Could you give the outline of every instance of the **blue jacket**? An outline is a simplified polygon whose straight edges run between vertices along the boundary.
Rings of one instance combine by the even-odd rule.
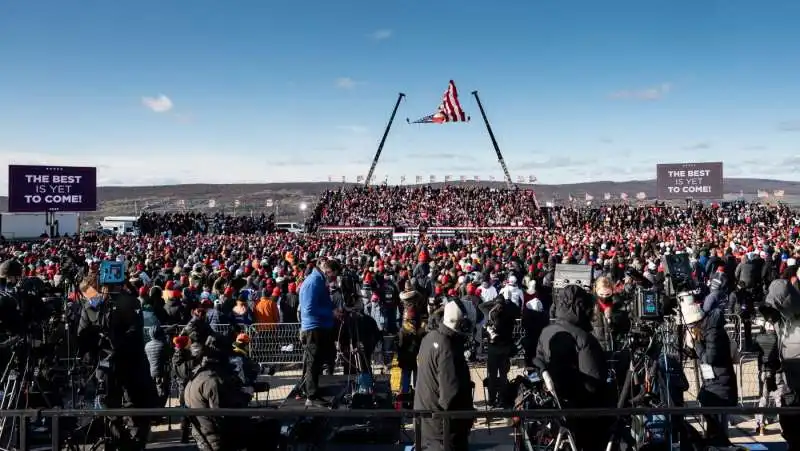
[[[301,318],[301,331],[307,331],[326,328],[333,328],[334,324],[333,304],[326,280],[322,273],[318,270],[313,270],[303,282],[300,288],[299,295],[299,299]]]

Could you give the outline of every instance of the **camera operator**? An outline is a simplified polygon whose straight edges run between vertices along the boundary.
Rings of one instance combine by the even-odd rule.
[[[138,298],[123,290],[121,286],[99,285],[99,274],[91,271],[81,283],[79,289],[86,303],[83,310],[77,334],[79,351],[85,361],[97,366],[96,376],[98,380],[101,404],[107,408],[123,408],[123,395],[127,396],[130,407],[141,408],[156,407],[157,397],[155,386],[150,375],[149,364],[144,350],[143,323]],[[150,420],[145,417],[132,418],[133,427],[130,434],[126,432],[120,418],[111,419],[111,437],[122,444],[133,437],[133,447],[144,449],[149,432]]]
[[[697,400],[703,406],[723,407],[736,406],[738,401],[738,389],[734,367],[731,343],[725,329],[724,311],[717,307],[706,313],[699,304],[695,302],[694,297],[690,295],[681,299],[681,310],[687,329],[685,340],[686,348],[695,351],[699,365],[702,381]],[[728,437],[728,426],[727,415],[704,415],[707,426],[706,431],[706,444],[713,446],[732,446]]]
[[[328,287],[329,281],[335,281],[341,271],[341,265],[335,260],[320,261],[318,266],[312,269],[300,288],[299,298],[301,315],[301,338],[305,346],[305,368],[304,373],[305,393],[307,398],[306,405],[313,406],[315,402],[321,401],[318,391],[319,377],[322,372],[323,364],[329,361],[330,354],[334,352],[334,307]]]
[[[479,307],[488,321],[486,329],[489,335],[487,363],[487,376],[486,383],[488,394],[487,404],[498,408],[507,407],[499,396],[503,392],[508,380],[508,373],[510,369],[511,359],[515,345],[513,334],[515,325],[520,312],[519,306],[513,301],[511,292],[505,291],[503,295],[499,296],[494,300],[480,304]]]
[[[614,408],[614,391],[607,381],[608,369],[605,354],[596,338],[591,333],[592,327],[591,322],[595,307],[595,301],[592,295],[577,285],[569,285],[555,292],[555,321],[543,330],[538,343],[535,365],[542,370],[549,372],[555,384],[556,392],[563,408]],[[599,450],[604,449],[609,437],[612,421],[594,418],[580,418],[570,421],[569,427],[575,437],[577,448],[583,451]]]
[[[779,336],[781,367],[788,390],[784,397],[783,402],[784,406],[795,406],[800,405],[798,394],[800,390],[800,292],[787,279],[778,279],[771,283],[761,311],[766,320],[775,324]],[[800,415],[780,415],[779,419],[782,430],[782,434],[790,450],[800,449],[800,430],[796,427],[800,422]]]
[[[22,308],[14,292],[14,288],[18,281],[22,277],[23,269],[21,263],[16,260],[12,259],[3,262],[0,266],[0,349],[7,348],[15,342],[18,335],[22,332],[24,325],[24,321],[20,312]]]

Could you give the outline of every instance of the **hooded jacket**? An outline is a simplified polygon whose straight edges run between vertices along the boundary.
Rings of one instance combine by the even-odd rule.
[[[705,379],[698,395],[698,401],[704,406],[735,406],[738,401],[738,389],[734,370],[731,343],[725,329],[725,320],[723,311],[719,309],[714,309],[706,315],[701,324],[701,330],[702,338],[694,343],[694,348],[697,354],[700,364],[708,365],[712,368],[714,377],[709,379]]]
[[[578,408],[587,407],[613,407],[613,399],[607,383],[608,369],[604,353],[598,341],[591,333],[591,321],[595,303],[594,298],[581,287],[570,285],[557,292],[555,302],[555,318],[553,323],[544,328],[540,336],[534,365],[549,372],[554,382],[557,394],[565,406]]]
[[[784,361],[791,360],[800,360],[800,293],[787,279],[777,279],[770,284],[765,300],[765,305],[772,311],[763,313],[772,320],[778,320],[781,349],[781,357]]]
[[[238,398],[238,393],[232,393],[232,386],[227,383],[217,363],[205,362],[194,370],[194,374],[186,386],[184,393],[185,403],[188,408],[208,408],[213,409],[239,406],[232,405],[231,401]],[[233,449],[234,438],[234,430],[231,423],[237,419],[218,416],[212,417],[205,417],[199,416],[192,419],[193,426],[192,433],[197,443],[198,449],[205,451],[221,451]]]

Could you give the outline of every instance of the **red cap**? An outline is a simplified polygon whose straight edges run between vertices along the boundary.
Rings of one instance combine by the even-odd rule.
[[[174,288],[174,282],[171,280],[170,280],[166,282],[165,286],[165,290],[173,290]]]
[[[139,296],[145,297],[148,293],[148,290],[146,286],[143,286],[139,288]]]
[[[280,288],[277,287],[273,289],[272,294],[273,297],[278,297],[281,295],[281,291]]]
[[[296,293],[297,289],[297,285],[293,282],[288,285],[288,292],[291,293]]]
[[[466,290],[468,295],[474,295],[476,290],[476,287],[472,284],[468,284],[467,286],[467,290]]]

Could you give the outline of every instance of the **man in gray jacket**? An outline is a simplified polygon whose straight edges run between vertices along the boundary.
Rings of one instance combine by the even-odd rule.
[[[781,364],[783,370],[786,383],[789,389],[784,398],[783,406],[795,406],[800,405],[798,394],[800,390],[800,292],[787,279],[779,279],[771,282],[764,304],[761,311],[766,320],[774,323],[779,336]],[[795,451],[800,450],[800,431],[797,427],[800,422],[800,415],[780,415],[780,422],[783,436],[787,443],[789,451]]]

